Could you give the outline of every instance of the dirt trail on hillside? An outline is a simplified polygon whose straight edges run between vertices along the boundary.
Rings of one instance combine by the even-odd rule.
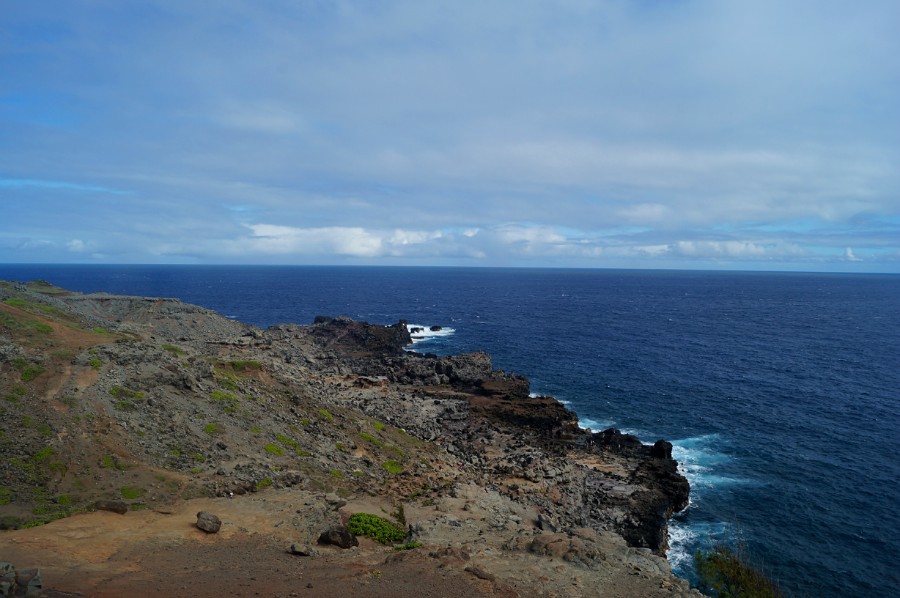
[[[169,510],[130,512],[124,515],[107,512],[84,513],[41,527],[7,532],[0,536],[0,555],[20,568],[40,567],[45,587],[62,592],[79,592],[94,598],[126,596],[319,596],[341,598],[354,595],[421,598],[429,596],[527,596],[466,572],[463,566],[449,567],[446,562],[425,555],[402,559],[387,559],[394,553],[380,545],[360,537],[361,547],[348,550],[318,546],[319,555],[313,558],[290,555],[288,551],[296,532],[286,524],[302,501],[288,492],[270,492],[232,499],[196,499],[180,503]],[[196,512],[203,510],[215,513],[224,521],[218,534],[208,534],[196,528]]]

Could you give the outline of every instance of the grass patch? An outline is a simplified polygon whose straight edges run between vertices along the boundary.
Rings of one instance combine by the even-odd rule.
[[[9,504],[13,502],[15,498],[13,491],[9,488],[4,486],[0,486],[0,506]]]
[[[285,449],[283,447],[273,443],[267,443],[264,448],[266,452],[275,456],[281,456],[285,453]]]
[[[373,421],[373,427],[377,430],[382,432],[385,428],[385,424],[381,422],[377,421]]]
[[[276,440],[286,448],[291,450],[298,456],[310,456],[309,452],[302,449],[297,441],[290,437],[280,433],[276,435]]]
[[[343,478],[343,474],[340,470],[336,469],[331,469],[330,471],[330,475],[338,479]]]
[[[33,455],[32,460],[35,464],[39,464],[44,463],[49,461],[51,457],[55,454],[55,450],[51,447],[48,446],[43,448]]]
[[[131,486],[124,486],[120,488],[120,494],[123,499],[132,500],[137,499],[141,497],[145,494],[145,490],[139,487]]]
[[[213,400],[223,405],[223,408],[226,413],[235,413],[240,407],[240,401],[238,397],[232,393],[220,390],[215,390],[210,395]]]
[[[115,398],[134,399],[138,400],[143,399],[144,395],[143,391],[132,390],[122,386],[114,385],[109,389],[109,394]]]
[[[177,356],[184,355],[185,351],[181,348],[177,346],[170,344],[162,344],[162,348],[172,354]]]
[[[403,471],[403,467],[400,463],[395,460],[388,460],[381,465],[389,474],[396,475]]]
[[[101,369],[102,364],[102,360],[97,357],[92,357],[88,360],[88,364],[92,369],[97,370]]]
[[[44,368],[36,364],[30,364],[21,369],[20,378],[22,382],[30,382],[40,375],[45,372]]]
[[[223,433],[224,429],[223,429],[222,425],[217,422],[213,422],[204,426],[204,432],[209,435],[217,435]]]
[[[258,481],[254,489],[258,492],[272,485],[272,480],[269,478],[265,478]]]
[[[373,435],[368,433],[364,432],[360,434],[360,438],[377,446],[383,448],[385,445],[384,441]]]
[[[333,420],[334,418],[333,414],[332,414],[327,410],[323,408],[324,409],[319,409],[318,412],[323,418],[329,421]]]
[[[351,533],[368,537],[385,545],[392,544],[402,541],[406,536],[406,531],[387,520],[379,516],[367,513],[356,513],[350,516],[348,524],[348,529]]]
[[[408,542],[394,547],[394,551],[403,551],[410,550],[421,547],[423,544],[420,542]]]
[[[262,369],[262,365],[259,361],[253,360],[233,360],[228,363],[234,371],[244,371],[255,370],[257,371]]]
[[[126,466],[122,463],[115,457],[111,455],[105,455],[101,458],[101,462],[100,464],[102,468],[110,469],[114,469],[120,471],[126,471]]]

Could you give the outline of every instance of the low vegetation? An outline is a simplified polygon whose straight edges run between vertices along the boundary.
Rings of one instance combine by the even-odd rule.
[[[394,544],[403,540],[406,536],[406,531],[398,526],[379,516],[367,513],[356,513],[350,516],[348,524],[348,530],[354,534],[368,537],[385,545]]]
[[[761,570],[750,563],[741,548],[735,551],[723,546],[716,546],[711,550],[706,552],[698,551],[695,557],[701,591],[719,598],[782,598],[783,594],[776,583]]]

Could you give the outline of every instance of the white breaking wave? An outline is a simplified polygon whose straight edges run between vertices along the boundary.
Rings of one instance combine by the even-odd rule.
[[[667,553],[667,559],[676,575],[685,576],[693,569],[695,554],[698,548],[705,549],[730,538],[734,534],[731,528],[726,522],[698,522],[689,524],[676,517],[670,520],[668,525],[669,541],[669,549]]]
[[[752,480],[720,473],[721,466],[728,464],[731,460],[730,456],[718,450],[717,445],[721,443],[721,437],[717,434],[711,434],[673,441],[673,458],[677,460],[680,473],[688,479],[693,492],[702,488],[750,484]],[[697,497],[703,493],[697,492]]]
[[[614,422],[611,420],[597,420],[590,418],[579,416],[579,422],[578,424],[581,429],[588,430],[595,432],[605,430],[614,426]]]
[[[455,328],[443,327],[439,330],[432,330],[430,326],[415,324],[407,324],[407,328],[412,338],[414,344],[425,341],[433,340],[444,337],[448,337],[455,333]]]

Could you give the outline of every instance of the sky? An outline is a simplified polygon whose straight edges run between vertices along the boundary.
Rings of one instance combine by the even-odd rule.
[[[128,0],[0,0],[0,263],[299,264],[434,265],[900,272],[900,3],[895,0],[449,0]]]

